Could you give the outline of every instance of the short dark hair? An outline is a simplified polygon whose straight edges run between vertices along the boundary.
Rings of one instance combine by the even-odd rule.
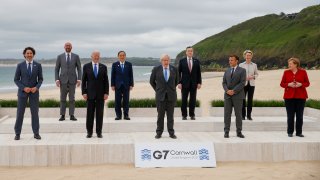
[[[23,55],[25,55],[27,50],[31,50],[33,53],[34,56],[36,53],[34,48],[32,47],[26,47],[23,51]]]
[[[232,54],[228,57],[233,57],[238,61],[239,61],[239,57],[237,55],[233,54]]]
[[[190,48],[194,49],[193,48],[192,46],[188,46],[187,45],[186,50]]]
[[[119,54],[123,52],[126,56],[126,52],[122,50],[118,52],[118,56],[121,55]]]

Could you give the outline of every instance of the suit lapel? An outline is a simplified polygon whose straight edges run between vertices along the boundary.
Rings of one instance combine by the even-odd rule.
[[[31,77],[35,75],[37,71],[38,66],[37,63],[33,62],[32,69]]]

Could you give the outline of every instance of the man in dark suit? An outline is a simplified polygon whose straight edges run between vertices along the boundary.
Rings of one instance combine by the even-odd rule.
[[[111,86],[113,91],[115,91],[115,108],[116,116],[115,120],[120,120],[122,117],[121,104],[123,105],[123,109],[124,119],[126,120],[130,120],[129,113],[129,94],[132,89],[134,85],[132,64],[131,63],[126,61],[126,54],[123,50],[118,52],[118,59],[120,60],[112,64],[111,77]]]
[[[42,138],[39,134],[39,114],[38,116],[39,108],[39,90],[43,81],[42,67],[41,64],[33,60],[35,53],[34,48],[30,47],[26,47],[23,52],[26,61],[24,61],[18,64],[15,74],[14,81],[18,88],[18,102],[16,122],[14,127],[16,135],[14,139],[16,140],[20,140],[20,136],[24,117],[25,109],[27,104],[28,98],[31,110],[32,128],[34,134],[34,138],[39,140]]]
[[[181,91],[182,99],[182,103],[181,107],[182,117],[183,120],[187,120],[187,116],[188,114],[187,110],[187,106],[189,103],[189,115],[191,120],[195,120],[195,113],[196,99],[197,89],[201,88],[202,81],[201,74],[200,64],[199,60],[193,57],[193,48],[191,47],[187,47],[186,50],[186,57],[180,60],[179,63],[178,70],[179,68],[179,77],[180,81],[178,87]],[[190,98],[188,103],[188,97],[190,93]]]
[[[156,99],[158,115],[157,122],[156,136],[154,137],[157,139],[161,138],[164,128],[164,117],[166,112],[167,118],[167,127],[169,134],[171,138],[175,139],[177,138],[173,127],[174,125],[174,109],[176,102],[177,98],[176,87],[178,84],[178,73],[175,67],[170,65],[170,57],[166,54],[161,56],[161,65],[153,68],[150,78],[150,83],[156,93]]]
[[[87,114],[86,118],[87,138],[91,138],[93,133],[94,117],[96,113],[96,132],[98,138],[102,138],[103,115],[104,111],[104,102],[108,99],[109,89],[109,82],[108,78],[107,67],[103,64],[99,63],[100,59],[100,51],[94,51],[91,56],[92,62],[88,63],[83,66],[82,87],[82,93],[83,97],[87,102]]]
[[[60,113],[61,117],[60,117],[59,121],[64,121],[65,119],[66,105],[66,100],[68,94],[69,96],[69,110],[70,120],[75,121],[77,120],[75,116],[74,117],[75,105],[75,92],[76,86],[79,87],[81,82],[81,64],[80,59],[78,55],[71,52],[72,48],[72,44],[70,42],[66,42],[64,47],[65,49],[65,53],[60,54],[57,58],[55,70],[55,78],[57,87],[60,87]]]
[[[229,138],[230,125],[231,121],[232,108],[234,107],[236,118],[236,122],[237,136],[241,138],[244,138],[244,136],[241,131],[242,131],[242,110],[243,100],[245,97],[244,92],[244,88],[246,81],[246,71],[245,69],[238,66],[239,57],[235,55],[231,55],[230,54],[229,59],[230,68],[227,69],[224,74],[223,79],[222,85],[224,89],[225,93],[224,94],[224,122],[225,126],[224,131],[225,132],[224,136],[225,138]]]

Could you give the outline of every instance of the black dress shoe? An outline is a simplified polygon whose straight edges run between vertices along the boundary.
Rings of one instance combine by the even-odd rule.
[[[121,120],[121,118],[120,117],[116,117],[115,120]]]
[[[300,135],[295,135],[299,137],[304,137],[304,135],[302,134],[298,134]]]
[[[177,139],[177,136],[173,134],[169,136],[169,137],[173,139]]]
[[[15,140],[20,140],[20,135],[17,134],[14,139]]]
[[[88,138],[92,138],[92,134],[87,134],[86,138],[87,137]]]
[[[292,134],[288,134],[288,137],[293,137],[293,135]]]
[[[246,120],[245,117],[242,117],[242,120]]]
[[[156,139],[160,139],[161,138],[161,134],[157,134],[155,137]]]
[[[229,138],[229,132],[225,132],[224,137],[225,138]]]
[[[187,120],[187,117],[182,117],[182,120]]]
[[[126,116],[125,118],[124,116],[124,120],[130,120],[130,117]]]
[[[64,121],[65,119],[65,115],[61,115],[60,119],[58,120],[60,121]]]
[[[34,138],[40,140],[41,138],[42,137],[38,134],[36,134],[35,133]]]
[[[245,136],[240,132],[241,133],[237,133],[237,137],[241,138],[245,138]]]
[[[248,120],[253,120],[252,117],[247,117]]]
[[[97,134],[98,139],[99,138],[103,138],[102,134]]]
[[[73,115],[71,115],[70,118],[70,120],[75,121],[77,121],[76,117]]]
[[[195,116],[191,116],[190,118],[191,120],[195,120]]]

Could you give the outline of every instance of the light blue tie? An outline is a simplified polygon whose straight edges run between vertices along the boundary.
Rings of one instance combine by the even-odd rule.
[[[94,73],[96,79],[98,74],[97,64],[94,64]]]
[[[165,74],[164,74],[166,82],[168,82],[168,77],[167,68],[165,68]]]
[[[121,65],[122,73],[124,70],[124,64],[122,62]]]

